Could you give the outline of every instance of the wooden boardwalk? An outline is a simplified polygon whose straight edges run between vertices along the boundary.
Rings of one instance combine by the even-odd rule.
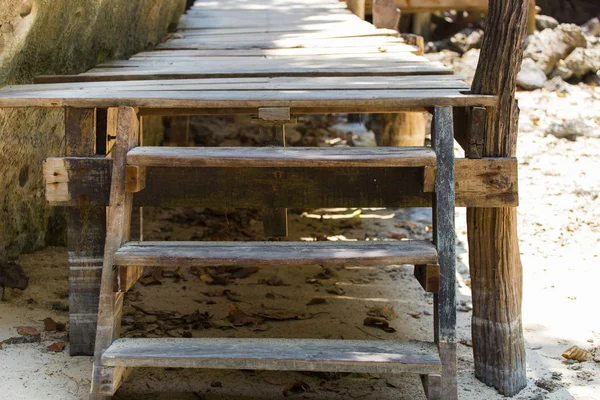
[[[87,107],[102,108],[126,105],[140,108],[141,113],[159,109],[194,109],[199,113],[204,109],[232,109],[236,112],[255,114],[258,107],[290,107],[295,113],[346,111],[383,111],[447,105],[458,106],[495,105],[496,97],[463,95],[470,88],[446,67],[414,54],[419,50],[404,43],[394,31],[379,29],[353,15],[343,3],[332,0],[273,0],[260,2],[224,0],[220,1],[198,1],[181,19],[178,31],[153,51],[136,54],[128,60],[109,61],[79,75],[37,77],[37,85],[9,86],[0,90],[0,107]]]

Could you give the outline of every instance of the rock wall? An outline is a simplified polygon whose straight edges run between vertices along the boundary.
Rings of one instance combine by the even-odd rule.
[[[150,48],[160,42],[166,33],[174,28],[186,5],[186,0],[0,0],[0,86],[15,83],[31,83],[34,76],[45,74],[72,74],[82,72],[107,59],[125,58],[136,52]],[[43,197],[41,165],[45,157],[64,154],[64,114],[62,110],[22,109],[0,109],[0,264],[21,253],[35,250],[47,244],[59,244],[64,242],[64,211],[47,207]]]

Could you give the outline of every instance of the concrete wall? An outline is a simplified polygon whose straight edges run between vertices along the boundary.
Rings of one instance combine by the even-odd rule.
[[[31,83],[34,76],[45,74],[72,74],[82,72],[107,59],[125,58],[136,52],[151,48],[162,40],[167,31],[174,29],[178,19],[185,8],[186,0],[0,0],[0,86],[15,83]],[[43,158],[64,154],[63,111],[34,109],[24,110],[0,109],[0,263],[21,253],[35,250],[47,244],[59,244],[64,242],[64,211],[46,206],[43,196],[41,168]]]

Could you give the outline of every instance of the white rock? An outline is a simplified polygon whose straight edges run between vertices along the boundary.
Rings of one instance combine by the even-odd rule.
[[[524,58],[530,58],[537,62],[547,76],[552,71],[559,60],[566,58],[575,48],[582,47],[587,47],[587,42],[579,26],[572,24],[561,24],[555,29],[547,29],[530,36],[527,47],[524,54]]]
[[[545,29],[552,29],[556,28],[559,24],[559,22],[554,18],[550,16],[544,15],[536,15],[535,20],[536,25],[536,29],[539,31],[543,31]]]
[[[578,48],[573,51],[566,59],[559,62],[558,65],[563,66],[572,71],[574,77],[581,78],[590,73],[595,73],[600,70],[600,47],[598,48],[592,48],[588,49]]]
[[[539,65],[531,59],[527,58],[524,59],[522,64],[521,69],[517,77],[517,85],[521,88],[527,90],[533,90],[542,88],[547,80],[546,75]]]

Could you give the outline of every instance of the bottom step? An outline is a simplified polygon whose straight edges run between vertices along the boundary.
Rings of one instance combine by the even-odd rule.
[[[117,339],[103,354],[101,363],[105,366],[146,367],[163,367],[229,369],[278,370],[371,373],[398,373],[407,372],[428,375],[441,374],[441,364],[436,344],[413,341],[369,341],[347,340],[305,339],[197,339],[159,338],[157,339]]]

